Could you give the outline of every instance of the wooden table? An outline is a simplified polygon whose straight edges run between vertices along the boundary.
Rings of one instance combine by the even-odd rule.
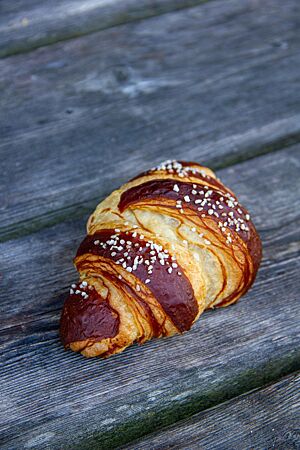
[[[296,0],[210,0],[113,0],[109,1],[73,0],[16,1],[2,0],[0,29],[1,147],[0,209],[1,213],[1,413],[1,449],[103,449],[124,446],[131,449],[193,448],[198,449],[300,449],[299,421],[300,353],[299,345],[300,125],[300,2]],[[210,166],[238,195],[251,212],[263,240],[264,257],[255,286],[238,304],[223,310],[205,312],[189,333],[164,340],[154,340],[141,347],[133,346],[120,355],[107,360],[85,359],[79,355],[64,351],[58,339],[58,319],[67,288],[77,276],[71,262],[76,249],[85,234],[85,223],[94,206],[113,189],[140,171],[168,158],[194,160]]]

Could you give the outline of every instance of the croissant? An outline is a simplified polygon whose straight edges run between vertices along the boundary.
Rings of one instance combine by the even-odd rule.
[[[234,193],[226,187],[222,183],[211,170],[194,162],[168,161],[139,175],[115,191],[99,204],[88,220],[86,237],[79,246],[74,262],[80,276],[80,282],[71,285],[70,292],[64,304],[60,324],[60,336],[65,347],[89,357],[100,355],[106,357],[120,352],[135,342],[142,344],[151,339],[187,332],[205,309],[230,305],[235,302],[249,289],[255,278],[261,259],[262,252],[261,241],[246,209],[240,205]]]

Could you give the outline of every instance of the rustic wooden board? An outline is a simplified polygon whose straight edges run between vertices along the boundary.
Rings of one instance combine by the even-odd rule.
[[[193,8],[114,28],[0,61],[0,105],[2,116],[0,153],[1,157],[0,201],[1,215],[0,238],[6,239],[19,236],[71,217],[80,217],[95,206],[96,202],[135,173],[167,158],[196,159],[217,168],[286,146],[300,140],[300,100],[298,93],[300,67],[299,32],[300,3],[296,0],[287,0],[283,9],[281,0],[268,0],[261,2],[231,0],[209,2]]]
[[[275,384],[225,403],[210,410],[196,415],[190,419],[177,424],[166,430],[129,445],[126,449],[140,450],[145,449],[151,450],[178,449],[224,450],[241,449],[274,449],[295,450],[300,448],[300,374],[289,376]]]
[[[110,27],[140,19],[153,16],[199,4],[206,0],[110,0],[106,1],[76,0],[46,0],[42,2],[34,0],[27,0],[26,3],[19,0],[1,0],[0,7],[0,57],[28,51],[34,48],[51,44],[55,42],[83,35]]]
[[[104,361],[96,359],[86,360],[79,355],[63,351],[57,336],[58,319],[64,291],[75,277],[70,261],[78,244],[84,233],[82,219],[64,223],[21,239],[1,244],[3,286],[1,290],[2,316],[5,322],[1,327],[1,398],[2,448],[50,449],[75,448],[113,448],[145,434],[266,383],[300,367],[299,321],[295,313],[295,305],[299,298],[300,234],[299,211],[295,206],[299,198],[299,145],[288,150],[265,156],[220,171],[219,175],[236,191],[254,216],[264,242],[264,261],[253,289],[240,303],[228,309],[206,312],[189,333],[169,339],[152,341],[139,348],[134,346],[118,356]]]

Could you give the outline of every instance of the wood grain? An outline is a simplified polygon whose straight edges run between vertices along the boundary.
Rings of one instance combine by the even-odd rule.
[[[283,9],[281,0],[268,0],[261,2],[231,0],[209,2],[196,7],[113,28],[0,61],[0,104],[2,115],[0,154],[0,205],[1,215],[0,238],[4,240],[23,235],[69,218],[81,217],[93,208],[98,201],[137,172],[168,158],[195,159],[214,168],[218,168],[287,146],[300,140],[300,100],[298,93],[300,67],[299,32],[300,3],[296,0],[287,0]],[[40,2],[36,2],[36,8],[42,7]]]
[[[205,313],[189,333],[169,339],[154,340],[139,348],[133,346],[117,357],[106,360],[85,360],[80,356],[63,350],[57,335],[59,313],[65,289],[76,277],[70,261],[84,233],[83,221],[70,221],[21,239],[1,244],[3,269],[1,296],[3,323],[1,327],[1,398],[2,448],[60,449],[65,448],[115,448],[143,435],[266,383],[299,368],[300,355],[299,342],[299,321],[295,313],[296,302],[299,301],[300,231],[299,211],[296,207],[300,192],[299,172],[300,156],[299,145],[288,150],[268,155],[222,170],[218,174],[240,197],[249,208],[263,238],[264,257],[257,281],[248,295],[235,306]]]
[[[196,415],[166,430],[122,448],[138,450],[146,449],[150,450],[179,449],[227,450],[238,449],[274,449],[295,450],[300,448],[300,374],[289,376],[275,384],[225,403],[210,410]]]
[[[79,2],[75,0],[45,0],[41,2],[34,0],[29,0],[25,3],[19,0],[2,0],[0,6],[0,57],[8,56],[16,53],[27,52],[33,49],[60,41],[84,35],[107,28],[176,10],[193,6],[206,0],[111,0],[106,1],[96,0],[83,0]]]

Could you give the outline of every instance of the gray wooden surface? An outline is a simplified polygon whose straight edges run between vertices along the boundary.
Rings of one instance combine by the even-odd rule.
[[[254,449],[298,450],[300,446],[300,374],[289,376],[275,384],[225,403],[210,410],[196,415],[190,419],[177,424],[159,433],[154,434],[142,440],[133,443],[123,448],[129,450],[161,450],[170,449],[211,450]]]
[[[197,159],[216,169],[256,155],[284,147],[300,140],[300,112],[299,77],[300,70],[299,33],[300,3],[296,0],[287,0],[283,9],[281,0],[268,0],[261,2],[230,0],[209,2],[196,7],[114,28],[24,54],[0,60],[1,158],[0,198],[1,210],[0,239],[20,236],[57,222],[89,212],[100,199],[134,174],[165,158]]]
[[[240,196],[250,209],[263,239],[264,259],[258,278],[251,292],[238,305],[222,310],[206,312],[189,333],[169,339],[153,341],[139,348],[134,346],[117,357],[106,360],[85,360],[79,355],[64,352],[57,337],[57,325],[63,294],[76,273],[69,263],[84,232],[84,220],[69,221],[29,236],[2,244],[4,289],[0,292],[5,322],[1,332],[2,344],[2,403],[1,420],[4,425],[3,448],[40,448],[42,442],[44,448],[111,448],[165,425],[271,381],[300,367],[299,322],[295,309],[299,296],[299,211],[295,206],[300,194],[299,170],[300,160],[299,145],[290,149],[265,156],[221,170],[219,174]]]
[[[45,0],[41,1],[33,0],[26,0],[26,2],[19,0],[1,0],[0,5],[0,57],[23,52],[27,52],[35,48],[86,34],[139,19],[153,16],[199,4],[206,0],[101,0]]]
[[[204,2],[193,8],[184,7],[201,1],[83,1],[68,0],[50,1],[0,2],[2,20],[0,52],[7,54],[26,52],[0,60],[1,118],[0,167],[1,337],[0,444],[2,449],[96,449],[115,448],[215,405],[223,411],[221,403],[300,369],[299,322],[297,315],[300,284],[300,222],[299,211],[300,183],[299,8],[298,0],[279,1],[229,0]],[[77,247],[85,233],[85,222],[93,207],[114,188],[138,172],[168,157],[195,160],[218,169],[218,174],[239,196],[251,212],[263,240],[264,254],[262,266],[253,289],[236,305],[223,310],[206,312],[189,333],[169,339],[152,341],[141,347],[134,346],[118,356],[107,360],[88,360],[63,350],[58,338],[58,319],[67,288],[77,276],[71,262]],[[281,408],[277,400],[279,395],[287,396],[293,409],[296,401],[287,385],[267,389],[283,423],[286,399]],[[230,408],[237,411],[231,427],[240,420],[245,400],[238,399]],[[294,444],[294,436],[287,433],[279,444],[285,449]],[[266,403],[252,412],[258,421],[269,410]],[[271,436],[267,429],[261,436],[261,448],[268,448]],[[141,16],[159,15],[142,21]],[[180,10],[161,15],[171,8]],[[71,39],[75,34],[88,35]],[[90,34],[94,29],[107,29]],[[46,44],[45,48],[31,49]]]

